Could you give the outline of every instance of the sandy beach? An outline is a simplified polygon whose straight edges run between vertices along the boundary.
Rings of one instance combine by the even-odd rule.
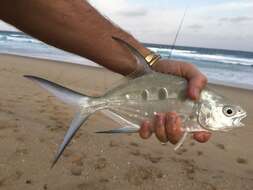
[[[30,74],[42,77],[78,91],[90,95],[100,95],[122,76],[113,73],[104,69],[60,62],[5,55],[0,55],[0,189],[9,190],[20,189],[35,190],[85,190],[94,189],[98,190],[131,189],[188,190],[192,189],[197,190],[253,190],[253,116],[253,91],[217,85],[208,85],[236,102],[248,111],[248,116],[244,121],[245,127],[226,133],[214,133],[211,140],[204,144],[199,144],[189,138],[182,149],[175,153],[171,144],[161,145],[154,136],[148,140],[141,140],[137,134],[127,135],[107,135],[95,134],[94,131],[116,128],[118,125],[100,113],[93,115],[85,126],[83,125],[66,151],[55,167],[50,171],[50,164],[74,114],[74,110],[58,100],[50,94],[22,76]]]

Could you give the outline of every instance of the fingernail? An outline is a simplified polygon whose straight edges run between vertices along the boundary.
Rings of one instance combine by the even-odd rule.
[[[193,90],[193,94],[194,98],[198,99],[199,95],[200,92],[198,88],[194,88]]]
[[[159,127],[163,127],[165,123],[162,115],[158,114],[156,115],[157,121],[158,128]]]
[[[170,123],[173,124],[176,122],[176,116],[174,115],[169,115],[169,117],[168,118]]]

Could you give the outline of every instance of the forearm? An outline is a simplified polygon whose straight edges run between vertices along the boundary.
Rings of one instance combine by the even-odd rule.
[[[132,36],[116,26],[106,19],[93,8],[88,2],[80,0],[71,0],[67,1],[57,0],[53,2],[50,0],[4,0],[1,2],[0,13],[0,18],[9,23],[15,26],[21,30],[45,42],[54,46],[87,58],[116,72],[123,74],[127,74],[133,71],[135,67],[135,59],[127,49],[119,44],[110,37],[116,36],[125,40],[131,44],[145,55],[149,54],[150,51],[144,47],[136,40]]]

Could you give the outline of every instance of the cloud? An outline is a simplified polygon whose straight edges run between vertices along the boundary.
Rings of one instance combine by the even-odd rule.
[[[204,28],[204,26],[199,24],[191,24],[193,25],[188,25],[188,29],[189,28],[196,31],[196,30],[200,30],[200,29]]]
[[[251,50],[249,48],[253,49],[253,44],[248,42],[253,41],[253,25],[249,24],[243,24],[250,22],[253,17],[253,0],[232,0],[230,1],[220,0],[205,2],[189,3],[195,5],[190,7],[186,14],[184,24],[180,33],[176,44],[178,45],[197,46],[219,48]],[[171,44],[174,39],[184,12],[185,4],[182,0],[177,2],[166,0],[166,2],[161,0],[154,1],[146,3],[142,0],[138,1],[128,0],[109,0],[105,1],[97,0],[91,0],[96,8],[107,16],[121,27],[131,33],[138,39],[144,42],[151,42],[156,43]]]
[[[146,9],[142,8],[138,8],[140,9],[127,10],[123,11],[125,10],[119,11],[117,12],[118,14],[123,16],[130,17],[135,17],[146,16],[148,14]]]
[[[219,19],[220,22],[225,22],[236,23],[240,23],[244,22],[253,21],[253,17],[239,16],[235,17],[224,17]]]
[[[0,30],[13,31],[17,31],[17,29],[11,25],[8,24],[0,20]]]
[[[153,1],[151,5],[150,4],[151,2],[146,3],[145,1],[116,0],[109,0],[105,1],[97,0],[90,0],[93,6],[99,10],[100,12],[112,21],[127,31],[131,33],[138,39],[145,42],[162,43],[168,44],[172,42],[179,25],[181,19],[183,15],[183,10],[178,9],[174,8],[172,10],[170,6],[162,6],[160,1]]]
[[[105,14],[108,16],[116,15],[122,12],[129,13],[133,12],[134,13],[142,12],[144,9],[146,7],[140,4],[136,3],[135,2],[134,6],[127,0],[105,0],[107,1],[99,0],[89,0],[89,4],[90,3],[97,9],[104,14]]]
[[[183,26],[177,41],[177,45],[198,46],[206,47],[227,48],[250,50],[253,50],[253,32],[253,24],[247,24],[253,20],[253,0],[227,0],[203,1],[197,0],[189,3],[191,6],[187,12]],[[142,0],[137,1],[131,0],[88,0],[91,4],[110,20],[124,29],[129,32],[140,41],[147,42],[167,44],[171,44],[174,39],[184,12],[186,2],[182,0],[177,1],[169,0],[148,1]],[[10,27],[0,23],[0,30],[4,28],[10,29]]]
[[[253,3],[252,0],[243,0],[237,1],[233,0],[235,1],[228,1],[230,2],[224,1],[222,1],[219,3],[214,4],[210,6],[211,5],[209,5],[205,7],[205,11],[223,11],[227,11],[235,13],[235,11],[242,11],[249,10],[251,11],[253,7]]]

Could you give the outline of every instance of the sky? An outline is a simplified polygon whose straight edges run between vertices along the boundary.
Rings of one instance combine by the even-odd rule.
[[[129,32],[139,40],[143,42],[166,44],[172,44],[186,8],[188,6],[184,23],[177,40],[176,45],[216,48],[253,51],[253,0],[176,0],[103,0],[89,0],[90,3],[100,11],[103,15],[122,28]],[[2,22],[0,22],[0,30],[16,30]]]

